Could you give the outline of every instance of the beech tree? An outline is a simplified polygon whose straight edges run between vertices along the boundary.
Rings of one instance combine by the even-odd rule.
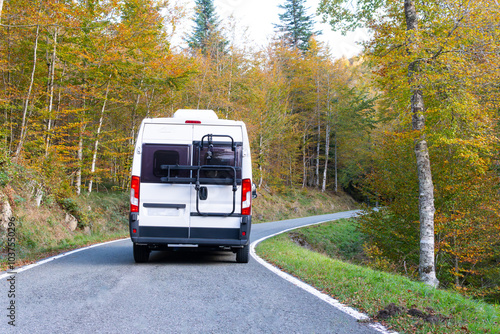
[[[297,181],[297,168],[296,163],[298,156],[300,137],[295,117],[289,113],[289,99],[290,89],[286,74],[282,53],[289,52],[284,48],[280,47],[276,48],[270,47],[255,56],[253,65],[249,73],[249,93],[246,97],[248,123],[250,124],[249,131],[252,142],[256,167],[255,179],[259,187],[271,188],[280,190],[295,185]]]
[[[169,47],[161,10],[168,5],[165,1],[147,0],[72,2],[51,1],[39,2],[13,0],[5,3],[2,14],[0,54],[0,68],[2,77],[0,95],[2,115],[2,144],[13,157],[18,157],[19,163],[49,166],[45,171],[58,169],[68,175],[67,180],[79,194],[87,185],[89,192],[99,185],[101,177],[111,177],[123,186],[128,177],[127,157],[133,142],[129,125],[136,127],[138,117],[143,117],[152,109],[159,105],[167,88],[180,86],[185,77],[191,73],[191,64],[182,56],[173,55]],[[175,7],[169,7],[169,22],[175,21]],[[104,155],[111,157],[110,161],[99,158]]]

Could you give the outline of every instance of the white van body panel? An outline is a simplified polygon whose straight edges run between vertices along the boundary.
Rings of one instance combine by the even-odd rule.
[[[191,144],[193,139],[191,128],[193,127],[192,125],[182,124],[146,124],[144,125],[144,129],[141,142],[144,143],[153,143],[161,144],[165,143],[186,144]]]
[[[146,226],[173,226],[188,227],[190,214],[191,187],[185,184],[179,185],[148,183],[142,183],[140,193],[139,225]],[[167,204],[187,204],[185,208],[144,207],[144,203]]]

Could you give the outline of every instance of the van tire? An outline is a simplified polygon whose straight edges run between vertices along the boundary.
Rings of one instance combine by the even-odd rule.
[[[150,251],[148,247],[144,245],[137,245],[135,242],[133,245],[133,251],[134,259],[136,263],[144,263],[148,262],[149,258]]]
[[[248,263],[249,261],[249,245],[246,245],[242,248],[237,249],[236,254],[236,262],[239,263]]]

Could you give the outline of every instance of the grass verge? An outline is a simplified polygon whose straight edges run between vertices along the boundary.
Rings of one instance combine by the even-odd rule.
[[[289,234],[283,234],[264,241],[258,245],[256,250],[259,256],[272,263],[281,269],[295,276],[345,304],[366,313],[372,319],[380,322],[390,329],[404,333],[499,333],[500,307],[483,302],[469,299],[457,293],[430,288],[424,284],[412,281],[404,277],[386,273],[340,261],[304,248],[292,241]],[[396,309],[393,315],[383,319],[384,312],[391,303]]]
[[[330,257],[335,258],[357,264],[362,264],[364,260],[363,245],[366,238],[364,234],[360,232],[357,224],[357,220],[353,219],[340,219],[335,221],[322,224],[314,225],[295,230],[288,235],[297,243],[305,247],[320,253],[324,253]]]

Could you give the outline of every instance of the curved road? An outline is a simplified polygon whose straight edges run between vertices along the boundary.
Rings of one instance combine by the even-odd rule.
[[[10,283],[5,276],[0,281],[0,333],[226,333],[379,333],[373,328],[358,322],[352,317],[274,274],[252,258],[248,264],[237,264],[233,253],[153,252],[148,264],[135,264],[132,255],[132,243],[128,240],[121,240],[71,254],[18,273],[15,277],[15,329],[8,324]],[[283,230],[323,221],[353,216],[355,211],[254,225],[252,225],[252,240],[256,240]]]

